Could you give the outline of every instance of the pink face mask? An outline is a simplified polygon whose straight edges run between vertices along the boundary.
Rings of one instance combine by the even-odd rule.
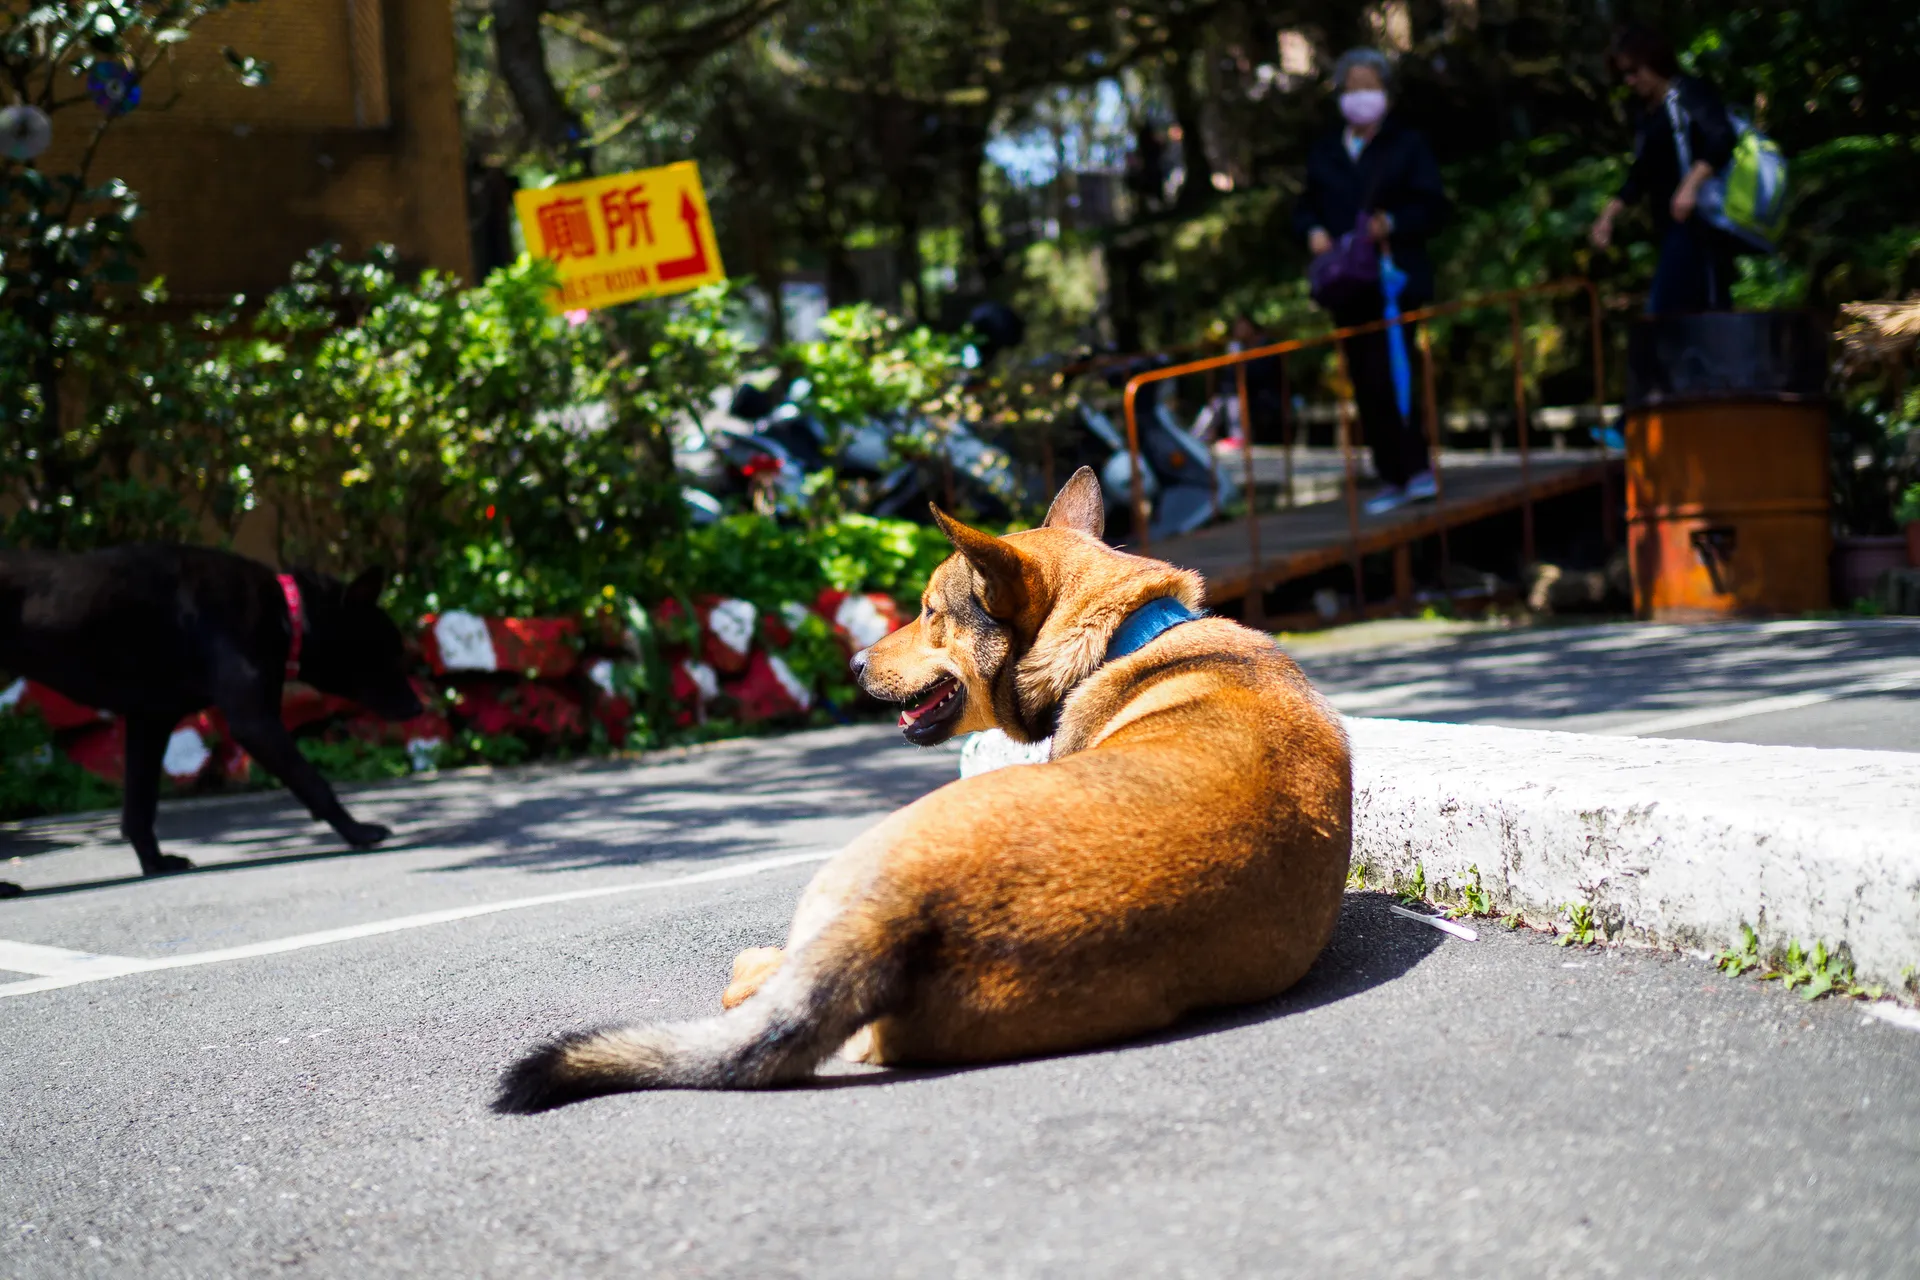
[[[1348,123],[1356,127],[1367,127],[1378,123],[1387,112],[1387,97],[1384,91],[1375,89],[1341,92],[1339,99],[1341,113]]]

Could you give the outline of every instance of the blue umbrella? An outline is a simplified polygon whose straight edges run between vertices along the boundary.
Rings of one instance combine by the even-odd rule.
[[[1397,404],[1403,420],[1410,421],[1411,409],[1411,376],[1404,326],[1395,325],[1387,330],[1391,371],[1394,379]],[[1383,253],[1380,262],[1380,280],[1384,303],[1384,317],[1390,320],[1400,316],[1399,298],[1407,283],[1407,274],[1396,266],[1390,254]]]

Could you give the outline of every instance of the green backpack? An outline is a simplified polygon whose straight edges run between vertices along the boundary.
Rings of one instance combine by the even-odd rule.
[[[1699,206],[1711,222],[1765,253],[1773,253],[1784,226],[1788,176],[1787,160],[1778,145],[1741,116],[1730,114],[1739,136],[1730,163],[1704,185]]]
[[[1696,213],[1758,252],[1773,254],[1784,226],[1788,180],[1788,164],[1779,146],[1738,113],[1727,112],[1738,136],[1730,161],[1703,184],[1698,197]],[[1675,140],[1683,171],[1690,166],[1690,150],[1682,120],[1676,120]]]

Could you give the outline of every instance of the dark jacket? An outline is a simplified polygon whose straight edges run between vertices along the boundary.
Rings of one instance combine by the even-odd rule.
[[[1295,231],[1303,238],[1317,226],[1336,238],[1354,229],[1361,211],[1384,211],[1394,220],[1389,245],[1396,263],[1410,277],[1401,301],[1403,309],[1421,305],[1433,297],[1434,273],[1427,242],[1446,222],[1452,209],[1444,191],[1436,159],[1423,136],[1391,114],[1356,160],[1348,155],[1340,127],[1317,138],[1308,154],[1305,190],[1294,214]]]
[[[1645,198],[1658,233],[1671,222],[1670,203],[1682,175],[1671,121],[1664,101],[1648,105],[1640,102],[1636,105],[1634,159],[1618,197],[1628,205]],[[1704,161],[1719,171],[1731,158],[1737,139],[1735,127],[1720,97],[1707,82],[1682,74],[1673,81],[1686,128],[1692,161]]]

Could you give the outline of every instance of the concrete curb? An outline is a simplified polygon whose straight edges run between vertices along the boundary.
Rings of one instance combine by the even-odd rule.
[[[1372,885],[1404,884],[1420,873],[1437,896],[1456,894],[1476,876],[1500,915],[1517,914],[1536,927],[1556,927],[1571,903],[1591,906],[1598,932],[1610,939],[1709,952],[1742,944],[1742,926],[1755,929],[1763,955],[1785,950],[1793,940],[1845,950],[1861,983],[1905,989],[1920,959],[1920,754],[1771,747],[1669,739],[1622,739],[1560,732],[1349,718],[1355,765],[1354,860]],[[976,735],[963,751],[963,776],[1045,757],[995,734]]]
[[[1743,924],[1756,929],[1763,955],[1797,941],[1845,948],[1860,981],[1901,988],[1920,959],[1920,754],[1770,747],[1665,739],[1616,739],[1566,733],[1354,718],[1348,722],[1355,753],[1355,862],[1365,864],[1370,881],[1412,877],[1418,864],[1429,884],[1467,885],[1475,868],[1497,909],[1543,925],[1561,917],[1568,903],[1587,903],[1607,938],[1712,951],[1740,943]]]

